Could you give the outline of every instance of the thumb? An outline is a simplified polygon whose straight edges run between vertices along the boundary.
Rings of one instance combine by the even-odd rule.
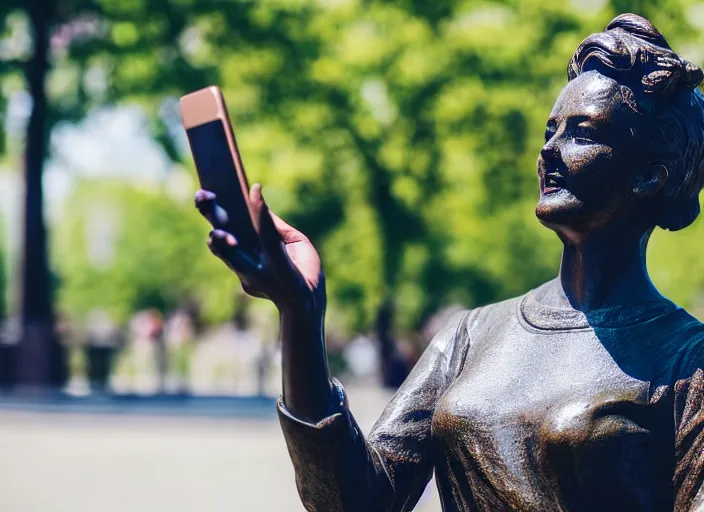
[[[259,230],[259,235],[263,246],[270,255],[276,257],[279,253],[283,253],[282,241],[282,236],[274,222],[272,215],[263,197],[261,184],[255,183],[250,190],[250,201],[257,219]]]

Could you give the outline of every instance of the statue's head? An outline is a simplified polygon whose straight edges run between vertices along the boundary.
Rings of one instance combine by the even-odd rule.
[[[578,47],[568,66],[568,83],[556,101],[548,120],[544,145],[539,158],[540,198],[536,211],[538,219],[559,233],[583,235],[614,225],[628,225],[646,231],[658,226],[671,230],[679,230],[691,224],[700,212],[698,196],[704,184],[704,97],[696,89],[704,77],[702,70],[679,57],[650,22],[637,15],[627,14],[615,18],[602,33],[591,35]]]

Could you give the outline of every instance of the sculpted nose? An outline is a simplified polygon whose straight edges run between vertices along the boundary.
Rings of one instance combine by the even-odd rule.
[[[540,155],[542,159],[547,161],[559,159],[560,157],[560,150],[555,144],[551,142],[546,143],[541,150]]]

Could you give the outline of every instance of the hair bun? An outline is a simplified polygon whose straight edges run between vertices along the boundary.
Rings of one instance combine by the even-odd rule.
[[[683,61],[684,69],[683,78],[687,87],[691,89],[694,89],[700,85],[704,79],[704,72],[697,66],[688,61]]]
[[[620,29],[653,44],[669,49],[671,49],[665,38],[650,21],[636,14],[628,13],[619,16],[613,19],[606,28],[607,31],[615,29]]]
[[[672,50],[664,37],[650,21],[636,14],[624,14],[615,18],[606,28],[607,32],[618,31],[611,34],[624,44],[632,46],[631,55],[638,59],[643,67],[643,74],[642,83],[646,94],[654,93],[668,95],[683,89],[693,90],[704,80],[704,74],[700,68],[683,59]],[[619,30],[622,35],[616,35]]]

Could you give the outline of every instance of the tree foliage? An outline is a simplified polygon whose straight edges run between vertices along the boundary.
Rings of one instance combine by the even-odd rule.
[[[141,189],[125,184],[101,180],[81,183],[75,191],[70,212],[55,229],[54,246],[55,259],[60,263],[62,282],[58,300],[66,311],[82,315],[96,308],[105,309],[116,321],[125,322],[134,311],[151,308],[168,311],[191,301],[202,303],[206,319],[213,321],[224,320],[231,311],[236,281],[229,271],[209,255],[205,244],[204,223],[192,210],[192,204],[171,199],[161,188],[155,190]]]
[[[647,15],[688,58],[702,65],[702,7],[689,0],[571,0],[442,1],[278,0],[207,2],[192,0],[63,0],[57,27],[67,41],[55,40],[53,70],[49,89],[53,120],[78,120],[98,105],[137,103],[150,115],[152,135],[174,160],[191,166],[172,125],[177,116],[169,99],[212,83],[222,86],[251,180],[262,182],[270,207],[310,236],[322,253],[328,279],[331,308],[347,329],[365,329],[386,296],[396,301],[402,328],[415,328],[439,306],[456,300],[470,306],[516,295],[556,274],[560,248],[555,236],[540,226],[532,213],[537,194],[535,164],[550,107],[566,79],[566,63],[585,35],[602,29],[617,13],[631,11]],[[146,192],[127,187],[83,186],[76,189],[68,218],[58,227],[54,261],[63,278],[61,295],[64,307],[76,312],[102,304],[122,319],[147,299],[168,308],[187,295],[212,303],[215,318],[219,301],[228,301],[227,273],[211,264],[202,241],[208,230],[189,207],[171,202],[160,189]],[[663,291],[686,305],[694,305],[704,283],[704,267],[698,273],[699,226],[672,237],[656,234],[651,252],[653,275]],[[122,230],[112,266],[95,270],[86,261],[80,240],[96,196],[108,199],[123,212]],[[9,66],[2,79],[7,81],[13,72]]]

